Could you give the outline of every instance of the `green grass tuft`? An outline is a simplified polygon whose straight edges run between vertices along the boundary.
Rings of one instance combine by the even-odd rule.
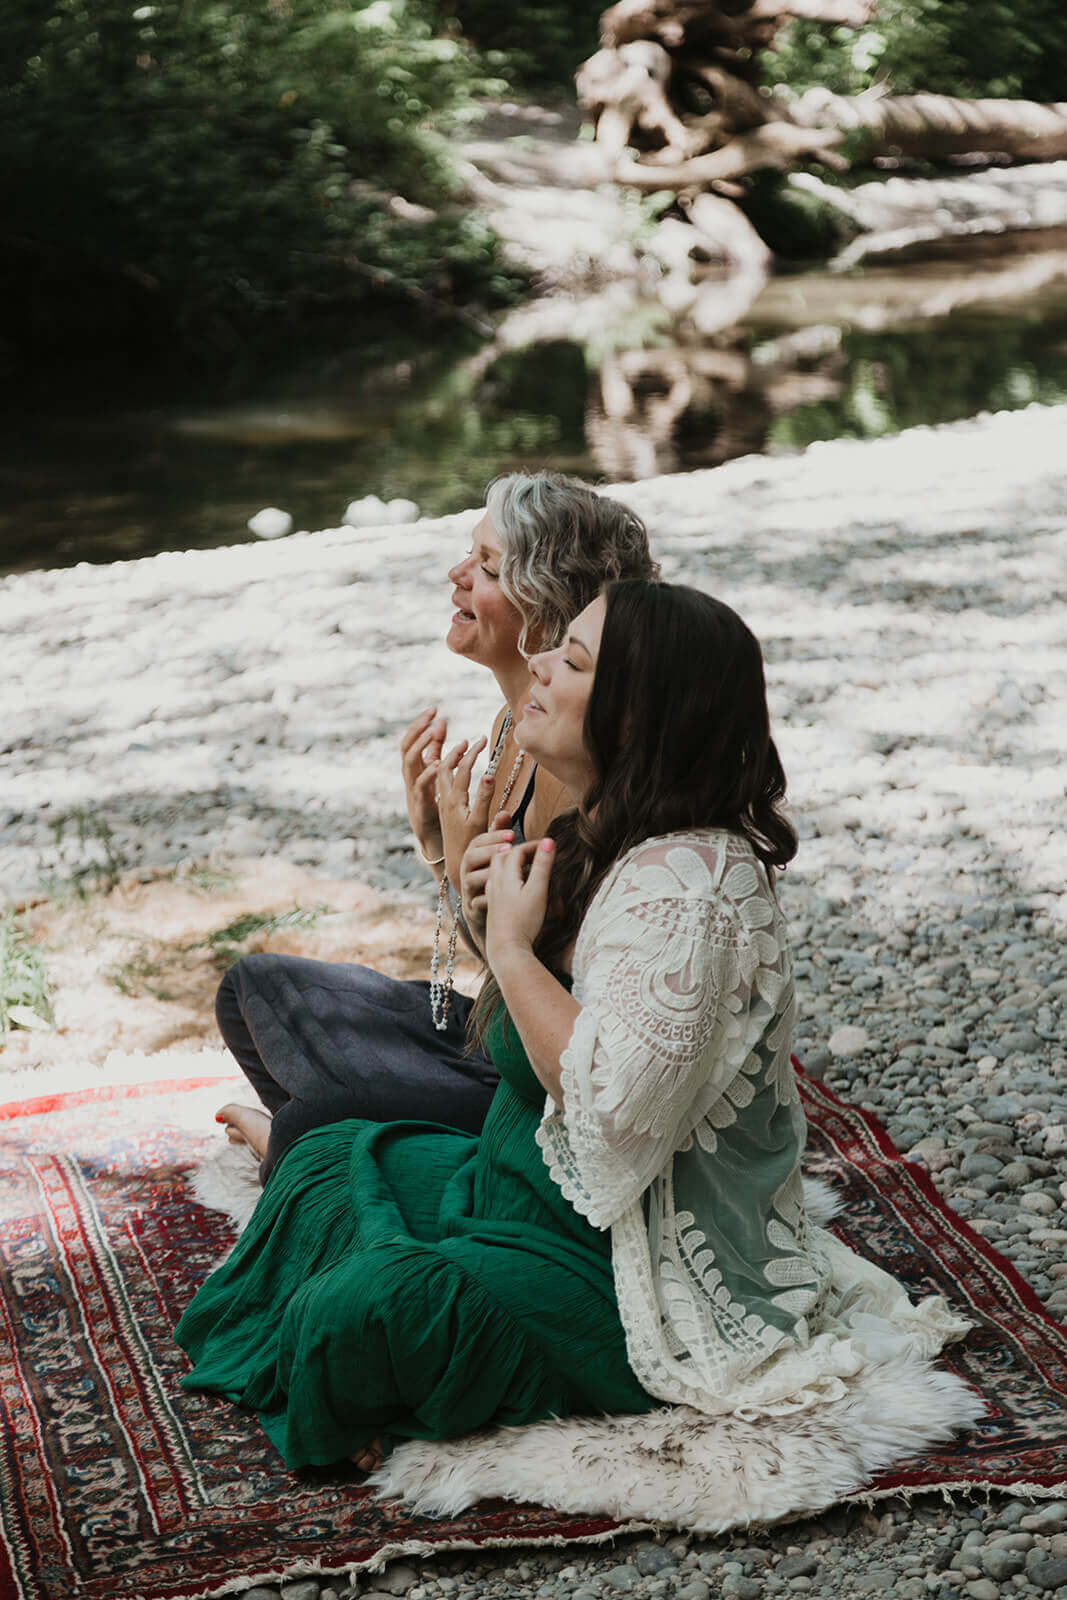
[[[0,915],[0,1036],[6,1035],[10,1028],[20,1024],[11,1014],[14,1008],[25,1007],[49,1025],[54,1025],[54,1016],[51,1004],[51,987],[40,955],[28,943],[13,909],[9,908]]]
[[[253,936],[270,935],[284,929],[312,927],[321,915],[330,909],[324,904],[308,908],[295,907],[290,911],[278,914],[254,912],[243,913],[221,928],[208,935],[201,943],[209,948],[213,962],[220,971],[224,972],[246,953],[244,947]]]

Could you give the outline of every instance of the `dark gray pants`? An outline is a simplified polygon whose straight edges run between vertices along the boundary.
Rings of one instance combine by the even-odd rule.
[[[473,1001],[453,991],[447,1030],[436,1032],[431,1018],[427,982],[393,980],[362,966],[265,953],[244,957],[223,978],[216,1000],[216,1016],[223,1039],[274,1120],[261,1174],[264,1181],[285,1149],[308,1129],[353,1117],[372,1121],[417,1120],[436,1122],[477,1134],[480,1130],[499,1079],[489,1057],[477,1048],[466,1054],[465,1024]]]

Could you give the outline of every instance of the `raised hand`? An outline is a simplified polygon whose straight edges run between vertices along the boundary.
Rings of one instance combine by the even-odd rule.
[[[516,846],[503,843],[497,846],[490,865],[486,886],[487,910],[485,949],[490,967],[495,969],[499,959],[514,951],[529,952],[544,922],[555,846],[549,838],[537,842]]]
[[[460,887],[464,919],[470,931],[481,943],[484,937],[487,902],[485,888],[492,860],[502,844],[511,844],[514,839],[510,811],[500,811],[494,819],[491,828],[477,835],[467,847],[462,860],[460,872]],[[479,802],[482,790],[492,791],[493,779],[483,779],[479,786]]]
[[[436,770],[437,807],[445,857],[445,868],[453,884],[460,881],[462,858],[469,844],[481,829],[476,819],[478,806],[472,807],[470,800],[470,783],[474,762],[488,742],[484,736],[471,743],[462,741],[440,760]]]
[[[417,844],[425,858],[432,861],[444,854],[443,838],[435,791],[437,772],[447,728],[446,719],[438,716],[436,707],[431,707],[417,716],[406,729],[401,741],[401,761],[408,815]]]

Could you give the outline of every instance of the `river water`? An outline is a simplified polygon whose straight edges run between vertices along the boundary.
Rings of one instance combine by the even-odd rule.
[[[48,414],[7,417],[5,458],[0,463],[0,572],[130,558],[170,550],[248,541],[247,518],[268,504],[290,511],[298,529],[337,526],[349,501],[370,494],[414,499],[428,516],[476,505],[489,478],[520,467],[553,467],[605,482],[712,465],[749,451],[787,452],[819,439],[880,436],[910,426],[1067,399],[1067,281],[1007,304],[870,328],[871,308],[931,282],[932,267],[865,276],[865,317],[853,313],[839,281],[819,273],[774,280],[732,342],[696,351],[653,342],[653,349],[591,353],[566,339],[511,352],[485,366],[476,341],[443,341],[432,350],[396,351],[370,368],[356,349],[313,371],[266,382],[252,399],[200,405],[159,395],[131,406],[92,406],[82,397],[61,403]]]

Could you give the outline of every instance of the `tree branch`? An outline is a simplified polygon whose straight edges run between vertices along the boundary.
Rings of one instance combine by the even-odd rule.
[[[798,19],[851,28],[860,28],[868,24],[876,14],[878,0],[755,0],[741,16],[754,20]]]
[[[785,169],[802,160],[817,160],[837,170],[847,170],[848,163],[834,149],[845,137],[840,130],[832,128],[805,128],[775,121],[735,138],[718,150],[680,163],[651,165],[620,158],[612,174],[616,181],[649,192],[661,189],[705,189],[714,181],[739,177],[749,172],[767,168]]]

